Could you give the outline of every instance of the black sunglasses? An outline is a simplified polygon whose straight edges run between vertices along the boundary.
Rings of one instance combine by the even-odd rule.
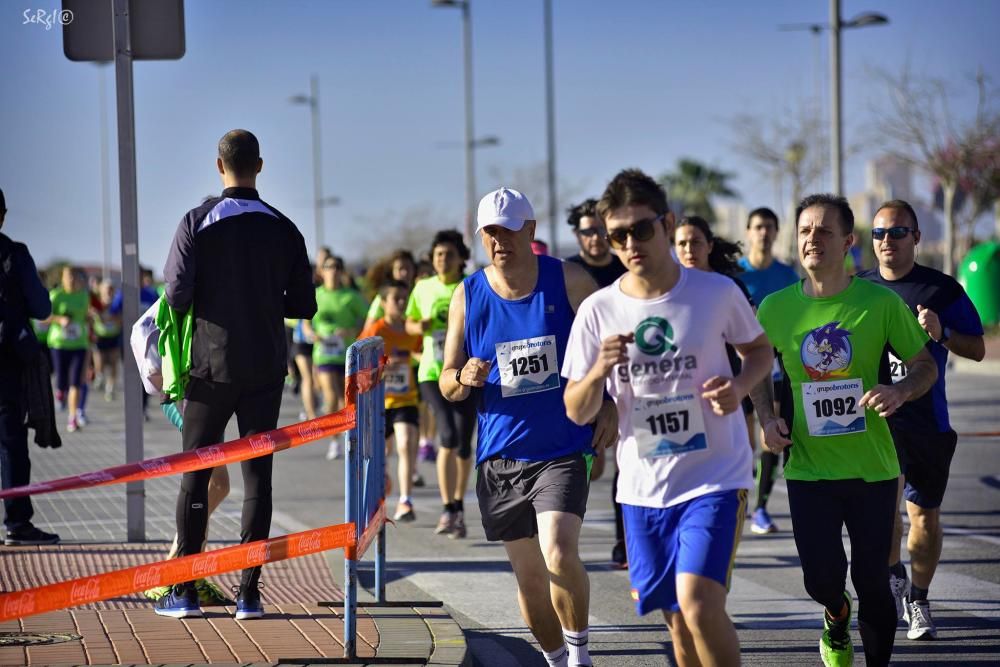
[[[589,228],[576,230],[579,235],[587,238],[601,234],[601,229],[594,227]]]
[[[916,232],[912,228],[900,226],[889,228],[877,227],[872,229],[872,237],[876,240],[882,240],[887,234],[891,239],[898,240],[905,238],[910,232]]]
[[[618,249],[622,249],[626,246],[628,235],[638,242],[644,242],[649,240],[654,236],[655,230],[655,224],[663,220],[664,215],[662,214],[654,218],[643,219],[626,228],[616,229],[607,233],[607,240],[612,247]]]

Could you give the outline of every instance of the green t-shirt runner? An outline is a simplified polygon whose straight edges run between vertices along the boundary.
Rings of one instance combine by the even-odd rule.
[[[423,336],[423,353],[418,369],[417,378],[419,382],[438,381],[443,367],[444,343],[451,297],[464,278],[464,274],[453,284],[444,284],[438,276],[431,276],[417,282],[410,295],[405,315],[409,319],[420,321],[431,319],[432,323],[431,328]]]
[[[355,337],[363,324],[368,307],[359,293],[355,290],[347,288],[328,289],[320,285],[316,290],[317,311],[311,322],[316,338],[313,349],[313,360],[315,365],[342,365],[346,363],[346,348],[355,341]],[[335,332],[339,330],[349,330],[352,334],[346,337]]]
[[[893,291],[854,277],[846,290],[832,297],[815,298],[804,295],[800,281],[769,296],[759,305],[758,318],[768,337],[779,353],[790,381],[794,404],[794,417],[791,438],[793,442],[784,471],[786,479],[806,481],[854,479],[876,482],[898,477],[900,469],[887,421],[872,410],[859,407],[861,397],[878,383],[879,365],[887,342],[905,359],[910,359],[921,351],[929,339],[903,301]]]
[[[68,316],[71,322],[64,327],[57,319],[53,319],[49,327],[47,340],[50,348],[62,350],[79,350],[88,348],[89,332],[87,319],[90,302],[89,293],[85,290],[80,290],[73,292],[66,292],[60,287],[50,291],[50,298],[52,305],[52,314],[54,318]]]

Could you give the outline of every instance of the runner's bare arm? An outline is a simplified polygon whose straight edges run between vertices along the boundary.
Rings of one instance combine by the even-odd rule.
[[[572,262],[563,262],[563,271],[567,294],[570,304],[574,312],[578,311],[580,305],[584,300],[598,289],[598,285],[590,275],[580,266]]]
[[[919,353],[910,359],[905,361],[907,372],[906,376],[897,383],[889,385],[876,385],[864,394],[860,402],[862,406],[872,409],[880,416],[885,418],[890,416],[904,403],[919,397],[926,393],[934,384],[939,376],[936,363],[925,346]]]
[[[425,333],[426,329],[425,323],[429,323],[429,320],[418,320],[407,318],[405,325],[405,329],[407,334],[415,336],[421,336]]]
[[[568,380],[564,397],[564,401],[569,419],[579,425],[591,423],[597,416],[604,401],[604,385],[614,366],[620,363],[628,363],[627,344],[634,341],[634,332],[626,335],[614,335],[603,340],[597,360],[584,378],[578,381]]]
[[[464,285],[460,284],[454,291],[449,307],[448,326],[445,341],[443,366],[439,381],[439,389],[446,400],[458,402],[467,398],[473,386],[481,387],[485,382],[490,364],[479,359],[469,359],[465,352],[464,345],[465,311]],[[460,370],[462,375],[461,383],[456,379]]]
[[[949,329],[949,337],[943,344],[949,351],[959,356],[979,362],[985,357],[985,343],[982,335],[973,335],[965,334]],[[926,333],[935,341],[940,341],[944,334],[944,327],[935,311],[918,304],[918,321]]]

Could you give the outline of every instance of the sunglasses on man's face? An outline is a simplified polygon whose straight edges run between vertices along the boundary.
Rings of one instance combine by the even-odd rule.
[[[602,229],[595,227],[589,228],[576,230],[579,235],[586,238],[602,235]]]
[[[643,219],[626,228],[622,228],[608,231],[607,236],[607,240],[612,247],[618,249],[622,249],[626,246],[628,237],[631,236],[635,241],[640,242],[648,241],[655,235],[655,224],[663,220],[664,216],[662,214],[654,218]]]
[[[339,265],[335,264],[325,264],[321,267],[325,270],[342,270],[343,267]]]
[[[910,233],[916,231],[909,227],[900,226],[889,228],[877,227],[872,229],[872,237],[876,240],[883,240],[887,234],[890,239],[897,240],[903,239]]]

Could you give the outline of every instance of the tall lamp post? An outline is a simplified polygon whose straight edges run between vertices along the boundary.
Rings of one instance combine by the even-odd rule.
[[[842,82],[841,69],[840,34],[842,29],[888,24],[889,20],[885,15],[873,12],[863,13],[848,21],[840,21],[840,0],[830,0],[831,62],[831,163],[834,193],[843,195],[842,122],[841,116],[842,112],[841,91]]]
[[[557,235],[557,228],[558,206],[556,180],[556,150],[555,137],[553,51],[552,28],[552,5],[551,0],[544,0],[544,40],[545,62],[546,116],[547,158],[547,171],[550,239],[552,254],[558,256]]]
[[[316,248],[322,247],[324,243],[324,229],[323,214],[324,200],[322,188],[322,169],[319,106],[319,87],[318,76],[314,74],[310,78],[310,95],[299,94],[292,96],[289,101],[294,104],[303,104],[310,107],[311,114],[314,192],[314,231]]]
[[[474,131],[472,43],[470,8],[470,0],[432,0],[432,7],[456,7],[461,9],[463,33],[464,103],[465,127],[465,138],[464,143],[465,157],[466,201],[466,214],[464,228],[464,235],[470,248],[474,248],[478,245],[473,242],[476,201],[476,192],[474,150],[475,146]]]
[[[847,21],[840,20],[840,0],[830,0],[830,24],[797,24],[781,26],[784,30],[808,30],[814,34],[826,29],[830,30],[831,37],[830,48],[831,72],[830,80],[831,92],[831,141],[830,148],[832,187],[834,194],[843,194],[843,156],[841,91],[842,87],[840,38],[841,30],[888,24],[890,20],[885,15],[874,12],[864,12]]]

